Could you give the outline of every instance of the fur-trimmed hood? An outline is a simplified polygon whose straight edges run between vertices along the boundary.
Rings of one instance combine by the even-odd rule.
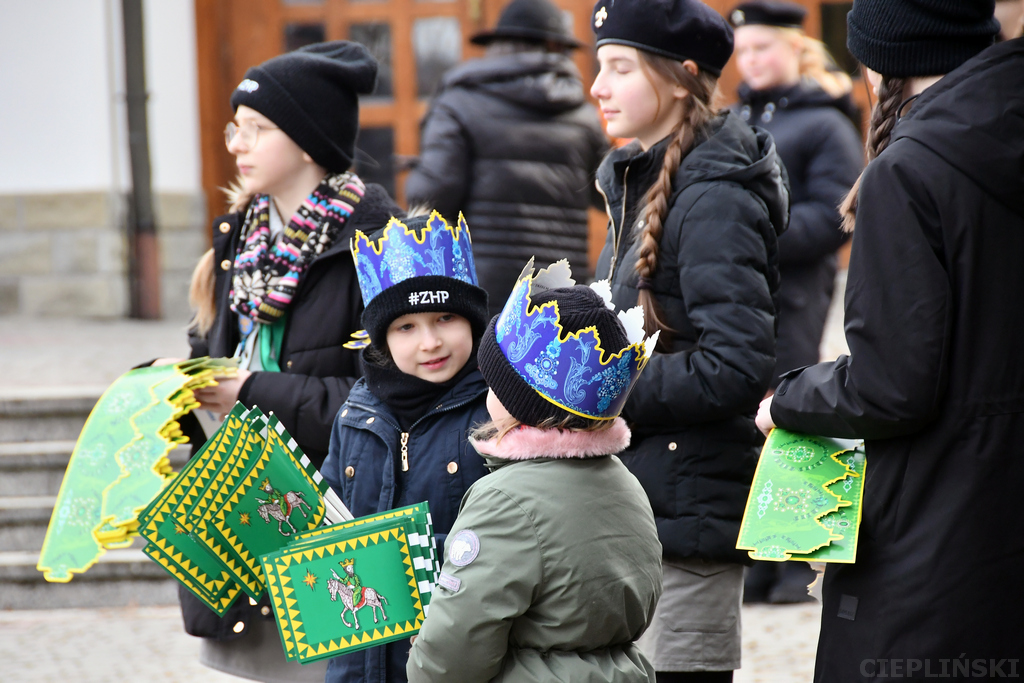
[[[554,429],[543,430],[525,425],[511,431],[499,439],[480,441],[470,438],[470,443],[481,455],[500,460],[514,461],[518,460],[588,458],[617,454],[626,449],[630,444],[631,432],[622,418],[615,418],[611,429],[598,432],[588,432]]]

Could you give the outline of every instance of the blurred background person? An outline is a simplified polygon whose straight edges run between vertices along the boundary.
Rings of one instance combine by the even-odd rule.
[[[572,37],[561,11],[547,0],[513,0],[504,10],[494,30],[473,36],[472,43],[488,46],[484,57],[455,67],[445,77],[422,125],[421,157],[405,184],[409,205],[427,205],[453,220],[461,209],[473,228],[473,245],[480,285],[488,292],[492,314],[499,312],[524,264],[533,256],[541,263],[567,258],[576,274],[589,273],[587,256],[588,206],[604,207],[594,187],[595,172],[608,147],[596,109],[586,101],[582,79],[568,53],[582,45]]]
[[[807,11],[797,3],[761,1],[738,4],[728,16],[735,29],[735,60],[743,82],[738,88],[739,102],[734,108],[747,123],[769,130],[775,140],[777,150],[789,174],[791,189],[791,216],[788,230],[779,237],[780,272],[779,313],[776,374],[771,386],[773,391],[785,372],[819,362],[819,348],[832,295],[837,263],[836,251],[850,238],[841,228],[838,205],[854,183],[863,165],[863,150],[860,137],[852,122],[859,120],[859,112],[850,97],[851,79],[837,69],[823,43],[804,34],[802,24]],[[805,562],[758,562],[746,573],[744,602],[790,603],[808,601],[807,586],[815,575]]]
[[[1024,0],[996,0],[995,9],[995,17],[1000,25],[1000,31],[997,37],[998,42],[1021,37],[1024,30]]]

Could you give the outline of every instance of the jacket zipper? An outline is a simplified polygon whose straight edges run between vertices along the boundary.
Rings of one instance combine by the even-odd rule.
[[[605,203],[606,211],[612,226],[613,240],[613,252],[611,256],[609,272],[607,279],[611,282],[617,264],[619,244],[621,237],[621,233],[624,228],[626,215],[626,210],[627,206],[626,202],[628,186],[627,182],[630,166],[627,166],[624,172],[623,181],[623,189],[621,218],[619,227],[617,228],[610,209],[610,204],[606,194],[601,186],[599,181],[595,180],[596,187],[604,199]]]
[[[440,410],[431,411],[420,418],[411,426],[409,432],[402,431],[401,427],[384,415],[373,408],[362,404],[352,403],[350,405],[361,409],[380,417],[384,421],[400,432],[401,438],[401,471],[408,472],[410,468],[409,461],[408,442],[411,431],[419,422],[428,417],[445,413],[464,406],[475,400],[476,396],[462,401],[451,404]]]

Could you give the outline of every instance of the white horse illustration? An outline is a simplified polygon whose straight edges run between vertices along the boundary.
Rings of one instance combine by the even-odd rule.
[[[376,611],[380,609],[383,620],[388,621],[383,605],[388,603],[386,597],[369,587],[363,587],[362,597],[358,605],[354,604],[353,595],[353,588],[343,583],[341,578],[332,568],[331,572],[334,578],[327,580],[327,587],[330,592],[332,601],[336,601],[340,594],[344,607],[340,615],[343,622],[348,628],[360,629],[357,612],[361,607],[370,606],[374,623],[378,623]],[[354,619],[354,626],[348,622],[345,616],[346,611],[351,612]]]
[[[271,518],[277,521],[279,526],[279,532],[286,537],[297,531],[288,517],[293,509],[298,508],[307,520],[312,510],[300,492],[291,491],[283,495],[289,514],[287,515],[281,510],[281,506],[275,502],[269,502],[263,499],[255,498],[261,503],[256,510],[265,523],[269,523]],[[287,532],[282,528],[285,523],[291,528],[291,533]]]

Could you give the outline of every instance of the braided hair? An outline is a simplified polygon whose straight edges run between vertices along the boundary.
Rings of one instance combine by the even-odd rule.
[[[657,270],[659,249],[665,220],[669,210],[668,201],[672,188],[672,182],[682,160],[708,126],[716,113],[714,100],[717,93],[717,78],[702,70],[695,75],[685,68],[682,62],[638,50],[641,65],[650,81],[658,77],[669,83],[679,85],[688,91],[683,115],[673,130],[658,177],[644,196],[642,219],[634,227],[634,240],[639,244],[638,257],[635,267],[638,277],[638,304],[643,305],[645,330],[651,335],[657,330],[661,331],[658,347],[661,352],[670,347],[672,329],[663,318],[661,309],[651,290],[651,283]]]
[[[878,100],[872,112],[866,145],[867,158],[869,162],[883,152],[891,141],[891,135],[900,114],[900,106],[903,102],[907,79],[883,76],[878,89]],[[843,231],[850,233],[854,229],[860,184],[863,176],[862,172],[840,205],[839,210],[843,220]]]

